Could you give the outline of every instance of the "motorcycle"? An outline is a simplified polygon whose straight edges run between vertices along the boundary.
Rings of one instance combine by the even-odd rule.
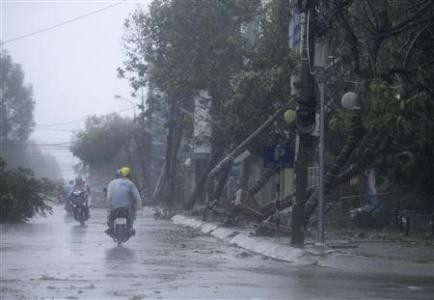
[[[65,199],[65,204],[64,208],[67,213],[69,216],[72,215],[73,209],[72,204],[70,199],[66,200]]]
[[[85,221],[87,221],[88,220],[90,216],[89,212],[89,208],[87,204],[85,191],[81,190],[76,190],[71,193],[70,200],[70,202],[75,220],[80,222],[81,225],[84,225]]]
[[[105,233],[110,236],[119,246],[127,241],[130,237],[135,235],[135,231],[132,227],[132,220],[128,208],[117,208],[113,210],[110,214],[108,222],[109,229]]]

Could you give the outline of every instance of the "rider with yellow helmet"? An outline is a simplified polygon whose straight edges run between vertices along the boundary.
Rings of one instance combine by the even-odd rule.
[[[137,210],[141,208],[142,203],[140,195],[136,186],[130,179],[131,175],[131,170],[127,167],[123,167],[118,170],[119,177],[112,180],[108,185],[107,190],[107,194],[106,203],[108,204],[109,212],[109,231],[112,230],[112,223],[113,213],[116,209],[121,208],[127,208],[130,214],[131,223],[135,218],[135,214]]]

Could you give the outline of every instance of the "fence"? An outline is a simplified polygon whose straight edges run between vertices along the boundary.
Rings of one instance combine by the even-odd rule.
[[[328,202],[327,200],[325,221],[327,226],[347,228],[353,226],[357,226],[377,229],[386,227],[400,230],[405,236],[414,235],[421,235],[434,237],[434,213],[429,213],[416,210],[400,209],[400,195],[392,192],[386,192],[374,195],[379,199],[380,206],[375,207],[369,204],[369,195],[347,195],[343,196],[337,195],[332,195]],[[311,225],[316,225],[316,216],[312,220]]]

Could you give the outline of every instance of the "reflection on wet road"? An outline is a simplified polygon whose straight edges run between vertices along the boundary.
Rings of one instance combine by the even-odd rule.
[[[71,218],[66,216],[60,207],[56,207],[54,215],[47,218],[36,218],[28,224],[2,225],[1,240],[1,299],[37,299],[42,298],[91,299],[200,298],[225,298],[238,299],[242,298],[317,299],[433,299],[434,278],[346,273],[320,267],[295,267],[290,264],[276,261],[252,254],[186,228],[178,227],[167,221],[153,219],[149,211],[141,212],[136,223],[136,235],[120,248],[104,234],[106,211],[94,209],[91,218],[85,226],[81,226]]]

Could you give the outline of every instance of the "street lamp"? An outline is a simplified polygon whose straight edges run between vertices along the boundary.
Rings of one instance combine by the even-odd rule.
[[[141,102],[140,104],[122,96],[118,94],[113,95],[115,99],[121,99],[130,103],[133,104],[134,117],[133,121],[134,123],[138,122],[142,132],[141,133],[143,141],[142,140],[143,149],[142,146],[138,146],[139,148],[140,158],[143,154],[147,157],[146,161],[143,161],[141,157],[140,163],[145,183],[148,188],[151,186],[151,171],[153,163],[152,162],[152,143],[151,120],[151,114],[149,114],[147,122],[148,128],[146,128],[145,119],[145,109],[143,92],[142,90],[141,97]],[[137,119],[136,114],[136,108],[140,109],[139,119]],[[144,149],[144,152],[141,151]]]
[[[353,92],[346,92],[342,97],[341,102],[342,106],[346,109],[351,110],[359,106],[359,98],[357,94]]]
[[[296,112],[294,110],[290,109],[288,109],[284,114],[283,116],[285,121],[289,124],[291,124],[295,121],[296,117]]]
[[[115,94],[114,97],[116,99],[121,99],[126,101],[134,105],[134,106],[138,106],[136,105],[138,104],[129,99],[117,94]]]
[[[138,107],[138,104],[129,99],[122,96],[118,94],[115,94],[114,97],[116,99],[120,99],[128,102],[132,104],[133,104],[133,109],[134,117],[134,121],[136,118],[136,107]]]

